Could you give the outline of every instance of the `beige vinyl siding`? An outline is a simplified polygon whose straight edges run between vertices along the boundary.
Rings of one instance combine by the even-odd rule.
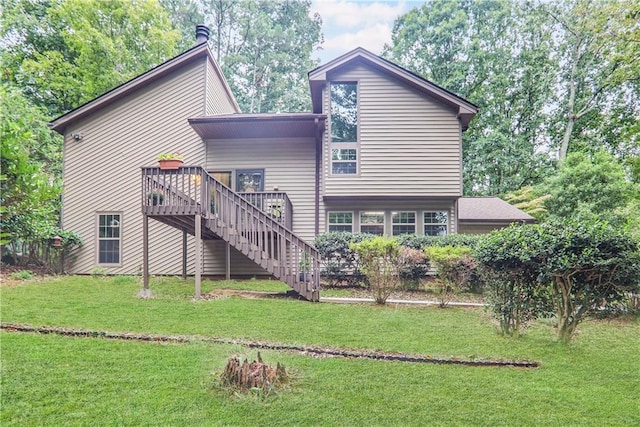
[[[204,242],[204,253],[203,274],[221,276],[226,274],[226,242],[219,240],[208,240]],[[230,267],[230,274],[233,276],[262,276],[270,274],[231,246]]]
[[[84,242],[73,268],[73,273],[89,273],[97,263],[96,251],[97,239],[96,212],[122,212],[122,258],[120,267],[108,268],[110,274],[131,274],[140,272],[142,264],[141,166],[156,166],[156,155],[161,152],[178,150],[184,153],[186,165],[204,164],[205,150],[201,140],[188,124],[187,118],[204,114],[203,96],[205,89],[205,59],[195,61],[82,120],[69,126],[65,136],[63,228],[80,233]],[[182,232],[150,219],[150,271],[154,274],[177,274],[181,272]],[[193,273],[193,238],[189,236],[189,271]],[[70,135],[77,131],[84,136],[79,142]]]
[[[220,77],[216,71],[213,64],[208,60],[206,63],[206,79],[207,83],[206,92],[206,114],[208,115],[232,113],[237,112],[231,100]]]
[[[330,127],[325,134],[324,169],[324,195],[366,195],[377,196],[384,195],[407,196],[461,196],[461,154],[460,125],[455,113],[452,109],[381,72],[355,64],[330,75],[331,82],[358,82],[359,152],[359,175],[331,175],[330,158]],[[324,112],[329,113],[329,87],[324,90]]]
[[[264,191],[272,191],[274,187],[278,187],[279,191],[286,192],[293,206],[293,232],[306,241],[312,242],[314,238],[315,198],[315,162],[314,158],[315,142],[313,138],[280,138],[276,139],[245,139],[223,140],[207,140],[208,145],[206,166],[208,171],[233,171],[239,169],[265,169],[265,178]]]
[[[497,224],[467,223],[460,223],[458,231],[461,234],[487,234],[494,230],[503,228],[508,226],[509,224],[505,223],[501,224],[495,223]]]

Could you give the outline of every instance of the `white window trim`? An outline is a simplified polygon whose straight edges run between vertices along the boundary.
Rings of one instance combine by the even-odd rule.
[[[331,225],[347,225],[345,224],[331,224],[329,218],[330,218],[330,214],[335,213],[348,213],[352,215],[351,230],[351,232],[354,232],[356,215],[354,211],[344,210],[335,211],[331,210],[333,211],[327,211],[326,222],[326,232],[331,232],[329,230]]]
[[[102,211],[96,212],[95,219],[95,227],[94,227],[96,235],[95,244],[95,257],[96,265],[106,267],[122,267],[123,251],[123,230],[124,216],[122,211]],[[119,246],[119,263],[100,263],[100,241],[104,239],[100,237],[100,216],[105,215],[119,215],[120,221],[119,227],[120,229],[119,237],[118,239],[120,243]],[[104,240],[116,240],[108,238]]]
[[[363,223],[362,220],[362,214],[382,214],[383,221],[382,224],[383,230],[382,237],[387,235],[387,210],[362,210],[358,212],[358,219],[359,223],[358,228],[359,232],[366,233],[366,232],[362,230]],[[375,225],[380,225],[379,223]],[[365,226],[368,224],[364,224]]]
[[[438,226],[445,225],[445,235],[450,234],[450,224],[451,220],[450,215],[450,211],[446,209],[435,209],[431,210],[426,210],[422,211],[422,231],[423,235],[427,235],[426,230],[426,226]],[[434,223],[425,221],[425,214],[429,213],[433,213],[442,212],[446,213],[446,219],[447,217],[446,223]]]
[[[390,221],[391,227],[390,232],[392,237],[394,236],[393,231],[395,225],[413,225],[414,229],[413,233],[402,233],[405,234],[411,234],[416,235],[418,230],[418,218],[419,216],[417,211],[411,210],[400,210],[396,211],[390,211]],[[402,213],[414,213],[414,223],[394,223],[393,220],[394,214],[399,214]]]

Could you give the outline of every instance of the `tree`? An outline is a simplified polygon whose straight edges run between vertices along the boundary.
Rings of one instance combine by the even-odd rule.
[[[312,52],[322,43],[321,22],[319,15],[310,16],[311,1],[307,0],[286,0],[278,1],[256,0],[194,0],[195,7],[183,7],[182,12],[174,17],[174,25],[181,28],[183,33],[193,40],[193,17],[200,12],[204,21],[211,29],[210,45],[218,62],[222,68],[242,110],[248,113],[269,112],[308,111],[310,107],[306,72],[318,65],[311,57]],[[165,7],[176,10],[175,1],[164,0]]]
[[[377,304],[384,304],[393,291],[399,288],[401,283],[400,278],[400,245],[396,240],[379,236],[356,243],[351,243],[350,248],[357,254],[362,271],[366,277],[374,294],[374,299]]]
[[[626,206],[632,199],[634,195],[634,185],[627,180],[625,172],[621,164],[612,156],[603,150],[593,155],[581,153],[571,153],[561,165],[557,175],[550,177],[543,187],[550,196],[543,201],[548,214],[560,218],[568,218],[602,216],[624,223],[624,218],[617,215],[616,211]]]
[[[558,41],[557,52],[561,70],[559,85],[562,89],[558,106],[558,114],[562,131],[559,152],[560,160],[567,157],[572,139],[589,130],[605,127],[624,111],[624,117],[632,119],[623,128],[633,125],[640,116],[638,85],[640,81],[640,29],[637,24],[640,14],[640,6],[635,2],[601,0],[597,1],[583,0],[574,0],[566,2],[541,3],[539,9],[555,23],[554,39]],[[613,139],[608,138],[614,149],[618,148]],[[581,120],[583,124],[583,130],[578,125]],[[592,122],[589,126],[583,122]]]
[[[464,188],[465,194],[502,194],[539,183],[553,168],[558,151],[562,160],[569,151],[597,151],[603,148],[620,159],[637,155],[640,142],[640,30],[637,24],[640,13],[638,2],[605,0],[572,0],[563,2],[525,1],[506,2],[489,0],[479,1],[434,0],[398,18],[394,26],[391,45],[386,47],[385,55],[395,61],[479,105],[481,110],[463,136]]]
[[[25,95],[37,105],[46,108],[51,115],[61,114],[84,103],[174,55],[179,33],[171,28],[171,23],[166,13],[157,2],[146,0],[134,2],[119,0],[105,2],[97,0],[8,0],[2,18],[2,41],[4,46],[2,59],[7,65],[4,77],[23,89]]]
[[[538,182],[551,164],[542,143],[547,121],[547,101],[552,95],[554,65],[550,59],[551,40],[546,27],[536,15],[525,4],[497,1],[480,1],[435,0],[413,10],[397,19],[392,33],[392,45],[385,47],[385,56],[395,61],[479,105],[480,111],[463,137],[464,177],[465,194],[499,194]]]
[[[0,87],[0,115],[2,119],[0,154],[0,204],[3,208],[0,223],[0,229],[7,233],[6,242],[13,244],[20,240],[24,243],[37,245],[42,237],[57,223],[61,185],[59,177],[60,152],[53,148],[59,144],[60,137],[47,128],[45,116],[41,110],[30,105],[18,90],[3,83]],[[35,256],[37,251],[30,251]]]

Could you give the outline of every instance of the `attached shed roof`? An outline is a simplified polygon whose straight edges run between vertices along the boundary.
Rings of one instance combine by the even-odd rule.
[[[458,199],[458,217],[460,222],[493,223],[499,223],[522,222],[530,223],[535,222],[535,218],[497,197],[462,197]]]
[[[464,131],[479,110],[478,106],[422,77],[392,62],[359,47],[313,70],[308,73],[312,99],[313,112],[318,113],[322,111],[322,90],[329,79],[328,74],[354,62],[362,62],[396,78],[437,100],[456,109]]]
[[[325,115],[308,113],[278,113],[276,114],[227,114],[190,118],[189,123],[202,139],[225,139],[248,138],[273,138],[296,137],[315,137],[324,130]]]
[[[165,76],[175,70],[197,59],[205,57],[211,62],[216,73],[224,85],[227,96],[238,112],[240,112],[240,108],[237,103],[220,68],[217,64],[205,42],[197,45],[170,59],[160,64],[124,83],[65,114],[60,116],[49,123],[49,127],[63,135],[67,126],[113,103],[147,85]]]

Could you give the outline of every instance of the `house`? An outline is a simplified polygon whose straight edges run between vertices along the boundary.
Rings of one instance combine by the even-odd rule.
[[[144,273],[146,290],[149,274],[195,274],[198,295],[201,275],[272,275],[286,282],[305,299],[318,300],[319,258],[311,244],[316,234],[328,231],[358,231],[389,235],[406,233],[433,234],[483,231],[487,225],[504,225],[512,220],[527,221],[531,218],[514,208],[494,218],[491,203],[500,199],[486,200],[480,218],[473,215],[474,209],[462,195],[462,134],[479,109],[472,103],[360,47],[308,73],[313,108],[310,113],[242,114],[220,69],[207,46],[208,28],[198,25],[196,46],[50,122],[50,127],[64,136],[64,182],[62,227],[79,233],[85,240],[72,272],[85,275],[100,266],[112,274]],[[178,150],[185,156],[185,165],[176,170],[163,171],[157,167],[156,154]]]

